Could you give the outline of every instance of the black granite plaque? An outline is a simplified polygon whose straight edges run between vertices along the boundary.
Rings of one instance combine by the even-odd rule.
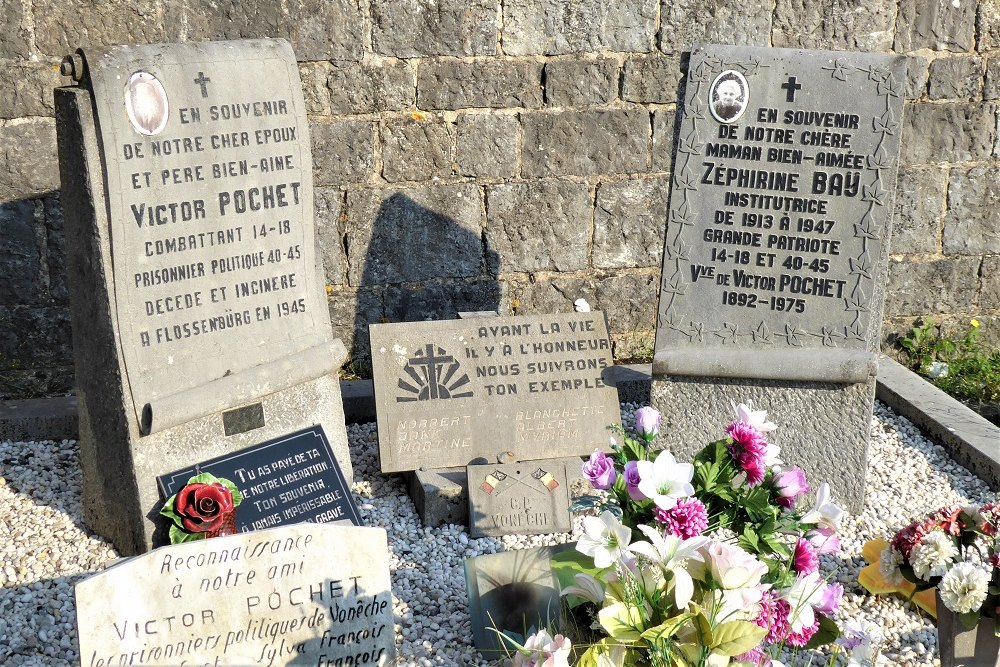
[[[607,426],[621,422],[616,386],[605,381],[613,363],[605,314],[595,312],[372,325],[370,329],[374,385],[378,420],[380,463],[383,472],[466,465],[480,456],[493,461],[499,451],[511,451],[517,461],[585,454],[608,447]]]
[[[657,374],[859,382],[871,375],[880,332],[893,195],[900,137],[905,63],[902,57],[852,53],[708,46],[693,50],[679,132],[663,264],[654,369]]]
[[[158,481],[164,500],[173,495],[194,475],[205,472],[231,480],[245,496],[236,513],[236,525],[241,532],[300,522],[331,523],[347,523],[362,526],[351,492],[337,463],[322,427],[314,426],[294,433],[203,462],[194,467],[159,476]]]

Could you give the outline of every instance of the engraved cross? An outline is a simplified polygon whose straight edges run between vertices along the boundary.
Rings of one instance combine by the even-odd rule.
[[[201,87],[201,93],[203,98],[208,96],[207,84],[212,80],[209,78],[205,77],[204,73],[200,71],[198,77],[192,81]]]
[[[787,82],[781,85],[781,88],[786,89],[787,93],[786,98],[786,102],[794,102],[796,92],[803,87],[798,83],[796,77],[792,76],[788,78]]]
[[[427,344],[425,352],[426,356],[413,358],[408,361],[411,366],[426,366],[428,390],[430,398],[435,399],[439,398],[439,390],[438,372],[443,364],[455,361],[454,357],[450,355],[440,356],[434,356],[434,344]]]

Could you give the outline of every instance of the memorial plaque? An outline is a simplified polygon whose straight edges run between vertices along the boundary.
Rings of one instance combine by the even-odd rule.
[[[469,524],[471,537],[496,536],[511,534],[538,534],[572,531],[572,524],[569,509],[569,488],[565,463],[551,460],[537,460],[520,463],[485,465],[471,465],[467,467],[469,498]]]
[[[81,664],[87,667],[106,667],[112,665],[338,665],[388,665],[394,656],[394,626],[387,539],[384,529],[304,524],[170,546],[124,561],[75,585]]]
[[[481,456],[493,461],[498,450],[510,450],[517,460],[591,454],[595,448],[608,449],[608,426],[621,423],[616,387],[604,380],[613,363],[605,316],[600,312],[371,325],[370,330],[381,470],[387,472],[465,465]]]
[[[839,503],[855,510],[861,509],[888,262],[888,245],[902,123],[905,57],[888,55],[704,45],[691,53],[669,205],[653,367],[652,402],[666,414],[659,442],[681,456],[692,456],[702,443],[719,438],[735,402],[754,401],[781,427],[769,438],[781,447],[785,463],[803,466],[814,480],[830,482]]]
[[[236,526],[242,532],[301,522],[330,523],[348,523],[358,526],[364,525],[358,514],[351,491],[334,456],[322,427],[316,426],[201,463],[196,466],[161,476],[158,481],[164,499],[171,497],[194,475],[204,472],[232,481],[243,494],[244,501],[236,510]]]
[[[327,340],[323,333],[329,317],[317,271],[313,227],[312,165],[306,112],[295,59],[286,41],[257,42],[253,60],[247,61],[247,51],[225,43],[116,47],[86,55],[106,164],[107,206],[113,230],[114,283],[122,350],[135,409],[146,432],[164,422],[156,408],[171,409],[185,393],[203,383],[313,349]],[[271,377],[272,386],[285,380]]]
[[[868,377],[880,332],[891,214],[901,126],[905,64],[898,56],[714,46],[696,49],[691,56],[683,118],[680,124],[662,276],[654,373],[856,382]]]
[[[321,265],[315,248],[311,147],[297,63],[287,40],[241,41],[119,46],[81,50],[63,60],[62,73],[77,83],[55,90],[56,111],[76,385],[80,406],[81,463],[87,526],[111,540],[122,554],[137,554],[162,541],[156,477],[321,424],[348,484],[352,478],[338,374],[347,350],[332,334]]]

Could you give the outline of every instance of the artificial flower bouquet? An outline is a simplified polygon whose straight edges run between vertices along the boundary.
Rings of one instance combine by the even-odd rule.
[[[589,496],[574,502],[574,509],[592,509],[600,515],[584,517],[584,533],[570,559],[553,564],[561,583],[573,580],[562,591],[580,632],[592,631],[589,641],[577,641],[578,667],[690,667],[734,665],[761,666],[781,664],[771,657],[785,648],[813,648],[835,641],[840,633],[834,620],[844,588],[825,582],[819,571],[819,555],[839,551],[836,529],[844,511],[831,501],[827,483],[818,488],[814,505],[803,504],[810,487],[801,468],[780,468],[779,448],[766,440],[773,428],[764,411],[740,404],[724,438],[709,444],[689,463],[679,463],[668,450],[653,451],[661,417],[654,408],[641,408],[636,415],[636,438],[619,431],[622,443],[612,440],[612,454],[595,452],[583,466],[583,474],[604,496]],[[514,665],[567,665],[570,639],[544,632],[544,637],[534,636],[515,656]],[[861,628],[846,638],[852,653],[870,648],[869,636]]]
[[[187,483],[165,502],[160,514],[170,519],[169,537],[171,544],[176,544],[224,535],[235,534],[235,510],[242,502],[243,496],[233,482],[224,478],[219,478],[209,473],[200,473],[190,478]]]
[[[1000,502],[990,502],[977,507],[945,506],[915,521],[896,533],[880,556],[880,573],[889,583],[898,584],[904,579],[914,583],[918,592],[936,587],[939,598],[946,608],[956,614],[965,628],[972,629],[985,617],[992,620],[994,632],[1000,637]]]

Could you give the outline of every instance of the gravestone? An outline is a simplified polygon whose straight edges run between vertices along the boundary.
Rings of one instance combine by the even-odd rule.
[[[162,497],[168,499],[179,491],[191,477],[201,473],[210,473],[216,477],[228,479],[240,490],[243,500],[235,514],[235,526],[241,533],[296,522],[343,523],[359,526],[364,525],[358,514],[353,495],[343,476],[322,427],[315,426],[200,463],[193,467],[159,476],[158,481]]]
[[[252,665],[383,665],[391,663],[394,653],[394,626],[387,539],[384,529],[305,524],[290,526],[163,547],[119,563],[78,583],[75,588],[81,664],[90,667],[117,665]]]
[[[474,537],[497,536],[508,534],[540,534],[572,531],[572,524],[569,509],[569,487],[566,464],[552,460],[486,465],[471,465],[467,467],[470,536]]]
[[[296,61],[287,42],[276,40],[128,46],[80,51],[64,60],[63,71],[79,84],[56,90],[57,126],[67,248],[86,520],[89,527],[112,540],[122,554],[140,553],[152,546],[159,508],[156,476],[315,425],[323,426],[348,483],[352,478],[337,371],[346,354],[341,341],[332,337],[322,272],[314,241],[312,166],[308,128]]]
[[[380,462],[383,473],[465,465],[479,458],[492,462],[499,450],[509,450],[517,460],[583,455],[609,448],[607,426],[621,423],[616,387],[606,379],[613,364],[604,313],[574,313],[503,318],[490,317],[428,322],[370,325],[371,351],[378,423]]]
[[[660,443],[689,457],[707,441],[717,439],[732,416],[731,402],[752,401],[781,427],[769,439],[782,446],[783,460],[806,468],[814,487],[830,481],[838,501],[856,510],[861,508],[885,291],[890,226],[901,129],[905,59],[899,56],[704,45],[691,54],[670,199],[654,357],[652,399],[665,415]]]

